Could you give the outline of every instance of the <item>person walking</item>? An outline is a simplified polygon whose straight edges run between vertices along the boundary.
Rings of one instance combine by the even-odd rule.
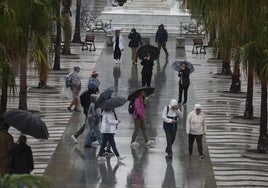
[[[175,99],[172,99],[169,104],[169,105],[164,108],[162,113],[163,125],[164,130],[166,135],[166,139],[167,145],[165,151],[167,154],[167,158],[172,158],[173,151],[172,150],[172,146],[175,140],[178,126],[179,121],[183,118],[177,102]]]
[[[114,153],[116,156],[118,161],[119,161],[125,158],[125,156],[120,156],[119,152],[118,152],[114,138],[114,136],[116,132],[118,124],[122,121],[118,120],[117,116],[114,110],[114,109],[110,110],[104,110],[102,114],[101,131],[101,132],[103,135],[102,142],[98,156],[98,161],[106,161],[106,157],[104,157],[105,148],[107,144],[107,142],[109,142],[112,148]]]
[[[73,73],[72,73],[68,76],[71,78],[66,78],[70,80],[71,84],[70,88],[72,93],[72,98],[73,98],[69,106],[68,108],[67,106],[67,110],[70,112],[80,112],[77,107],[78,107],[79,98],[78,100],[80,89],[81,91],[81,80],[79,75],[77,74],[80,72],[80,68],[79,66],[75,66],[74,69]],[[74,106],[74,108],[72,111],[72,107]]]
[[[17,174],[30,174],[33,169],[34,169],[34,165],[32,151],[31,147],[27,145],[27,139],[25,135],[20,135],[20,136],[12,151],[12,173]]]
[[[153,72],[152,72],[154,64],[153,60],[151,59],[151,55],[148,53],[147,53],[143,60],[142,59],[141,64],[143,67],[141,72],[142,76],[142,86],[148,85],[147,86],[148,88],[151,84],[151,80]]]
[[[160,54],[161,47],[162,47],[166,55],[166,58],[168,58],[169,54],[166,48],[166,44],[168,39],[168,33],[166,29],[165,29],[163,24],[159,25],[159,26],[155,36],[155,42],[156,42],[158,46],[159,52]]]
[[[95,82],[95,83],[97,87],[96,88],[96,92],[99,93],[99,90],[100,82],[98,78],[99,72],[97,70],[93,70],[89,79],[88,84],[88,88],[91,82]]]
[[[190,84],[190,78],[189,80],[190,71],[187,67],[187,64],[186,63],[182,63],[181,65],[181,69],[178,72],[178,77],[180,78],[179,83],[179,96],[178,103],[181,103],[182,101],[182,93],[184,96],[183,103],[181,104],[185,105],[187,102],[188,93],[188,89]]]
[[[133,29],[132,27],[131,31],[128,36],[128,39],[130,39],[128,46],[131,48],[132,54],[132,64],[137,64],[138,56],[137,58],[137,53],[139,46],[143,45],[142,44],[140,32],[139,34],[134,27]]]
[[[120,61],[122,53],[120,52],[124,50],[123,41],[124,43],[122,35],[120,34],[120,30],[116,30],[112,40],[113,42],[113,55],[115,63],[118,63]]]
[[[101,120],[101,109],[98,107],[96,108],[95,104],[97,100],[98,96],[94,94],[91,94],[90,99],[91,102],[89,108],[86,123],[87,128],[88,126],[88,131],[85,138],[84,146],[87,147],[91,147],[92,143],[94,140],[96,138],[101,146],[102,140],[102,135],[99,128]]]
[[[11,165],[12,157],[11,152],[14,146],[14,140],[12,135],[8,133],[9,125],[2,117],[0,120],[0,176],[2,175],[9,174],[11,171]]]
[[[85,116],[85,120],[87,120],[88,110],[91,102],[90,97],[92,94],[96,94],[97,86],[95,82],[89,82],[88,86],[88,90],[83,92],[80,96],[80,99],[81,105],[83,108],[83,112]],[[75,134],[71,135],[71,139],[72,138],[74,142],[78,144],[79,142],[77,138],[84,132],[86,125],[86,123],[84,123]]]
[[[195,104],[194,106],[194,110],[189,113],[187,117],[186,128],[186,133],[188,134],[189,154],[191,157],[193,150],[193,144],[195,139],[196,139],[198,151],[199,153],[199,158],[200,160],[204,158],[203,151],[202,142],[202,138],[203,134],[206,134],[206,124],[204,115],[202,111],[202,108],[200,104]]]
[[[145,113],[146,101],[145,103],[146,97],[146,93],[144,90],[140,90],[136,98],[135,97],[134,105],[135,107],[132,117],[134,121],[134,130],[132,135],[131,144],[133,146],[139,146],[139,144],[140,143],[136,142],[136,138],[140,128],[141,130],[145,140],[146,145],[149,145],[153,142],[149,140],[146,132]]]

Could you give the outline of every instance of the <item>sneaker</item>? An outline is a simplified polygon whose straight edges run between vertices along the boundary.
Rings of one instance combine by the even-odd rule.
[[[150,145],[153,144],[153,141],[150,140],[146,142],[146,145]]]
[[[75,136],[73,134],[71,137],[73,141],[77,144],[79,144],[79,142]]]
[[[73,112],[82,112],[76,108],[74,108]]]
[[[106,150],[104,154],[105,156],[110,157],[114,156],[114,153],[108,150]]]
[[[106,161],[106,157],[102,156],[98,156],[97,160],[101,162],[102,162]]]
[[[73,112],[74,111],[70,108],[72,107],[67,107],[67,111],[69,112]]]
[[[119,156],[118,155],[117,160],[120,161],[126,158],[126,156]]]
[[[141,145],[137,142],[135,141],[131,143],[131,146],[137,146]]]
[[[204,155],[200,155],[199,158],[201,161],[204,157]]]
[[[183,101],[182,105],[186,105],[188,103],[184,102]]]
[[[89,144],[84,145],[85,148],[89,148],[93,147]]]

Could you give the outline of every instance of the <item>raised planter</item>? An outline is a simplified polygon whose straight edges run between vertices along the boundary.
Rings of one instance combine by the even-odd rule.
[[[221,95],[221,97],[225,97],[240,98],[246,98],[246,92],[232,93],[231,93],[228,91],[221,91],[220,97]]]
[[[29,93],[37,93],[48,94],[52,94],[61,93],[54,87],[46,86],[48,87],[44,88],[41,89],[37,87],[30,87],[28,90]]]
[[[260,118],[256,117],[255,117],[252,119],[244,119],[243,116],[234,116],[228,121],[232,123],[242,124],[255,125],[259,125],[260,123]]]

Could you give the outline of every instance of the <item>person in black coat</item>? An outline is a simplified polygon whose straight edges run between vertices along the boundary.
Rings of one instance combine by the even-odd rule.
[[[17,174],[30,174],[30,172],[34,169],[34,165],[32,152],[31,147],[26,144],[26,136],[22,135],[18,138],[18,140],[14,147],[13,146],[12,155],[12,173]]]
[[[187,67],[186,63],[182,63],[181,68],[179,71],[178,76],[180,77],[179,84],[179,96],[178,103],[181,103],[182,101],[182,92],[184,95],[184,99],[182,104],[186,104],[187,103],[188,89],[190,84],[190,80],[189,77],[190,71]]]
[[[132,28],[131,31],[128,36],[128,39],[130,39],[128,47],[129,46],[131,48],[132,54],[132,64],[137,64],[137,58],[138,60],[137,53],[138,49],[141,44],[142,46],[141,36],[136,30],[135,28]]]
[[[169,54],[167,50],[166,45],[168,38],[168,33],[166,29],[165,29],[163,24],[159,25],[159,26],[155,36],[155,42],[156,42],[158,46],[159,52],[160,54],[160,51],[161,47],[162,47],[166,55],[166,58],[168,58]]]
[[[143,60],[142,59],[141,64],[143,67],[141,72],[142,76],[142,86],[145,86],[146,83],[147,87],[149,87],[151,83],[152,72],[154,64],[152,59],[151,61],[151,55],[148,53],[147,53]]]

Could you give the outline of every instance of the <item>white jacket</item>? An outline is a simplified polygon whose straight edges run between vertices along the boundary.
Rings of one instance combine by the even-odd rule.
[[[186,127],[186,133],[188,134],[199,135],[206,134],[206,124],[203,112],[202,113],[201,105],[197,104],[194,106],[194,110],[188,114],[187,118]],[[199,115],[196,114],[196,109],[200,109],[201,111]]]
[[[117,126],[119,123],[119,121],[115,119],[115,116],[113,111],[111,110],[109,111],[103,111],[102,116],[101,130],[100,128],[101,133],[116,133]]]
[[[119,47],[121,51],[125,49],[124,48],[123,43],[124,43],[122,35],[120,33],[119,38]],[[113,36],[113,40],[112,38],[113,44],[113,52],[115,50],[116,40],[116,36]]]
[[[170,102],[169,107],[168,105],[169,109],[168,114],[167,111],[167,106],[163,109],[162,116],[163,121],[167,123],[172,123],[173,119],[167,117],[178,117],[178,120],[177,121],[181,120],[183,118],[182,115],[181,111],[179,109],[177,110],[173,110],[172,106],[177,105],[177,101],[173,99]]]

